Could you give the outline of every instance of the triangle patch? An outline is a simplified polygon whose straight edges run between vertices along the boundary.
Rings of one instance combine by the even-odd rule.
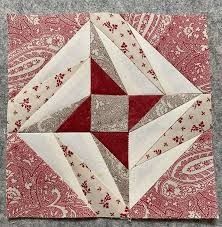
[[[91,117],[91,112],[90,114],[91,108],[91,97],[88,97],[72,114],[68,117],[56,131],[57,132],[86,132],[90,131]]]
[[[91,60],[91,93],[94,94],[98,94],[117,95],[126,95],[126,93],[114,82],[100,66],[92,59]]]
[[[93,135],[110,151],[127,169],[128,167],[128,132],[94,132]]]
[[[128,124],[129,130],[140,121],[143,116],[145,116],[146,113],[159,101],[162,96],[162,95],[143,95],[139,96],[129,96],[129,120]]]

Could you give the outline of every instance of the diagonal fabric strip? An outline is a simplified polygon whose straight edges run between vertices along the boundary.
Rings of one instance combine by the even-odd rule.
[[[91,170],[76,154],[74,150],[70,150],[70,148],[62,143],[58,140],[64,153],[65,157],[66,157],[82,188],[82,190],[94,212],[96,213],[97,217],[121,217],[121,214],[125,212],[126,207],[124,203],[118,198],[102,183]]]
[[[184,114],[180,116],[177,120],[158,140],[146,153],[137,164],[140,164],[148,159],[152,158],[163,153],[180,144],[206,131],[210,129],[212,123],[211,108],[211,95],[207,94],[201,94],[198,98],[194,103]]]
[[[82,65],[80,64],[64,70],[58,74],[54,75],[51,74],[51,76],[43,82],[37,83],[33,86],[27,85],[27,90],[25,90],[23,94],[19,94],[14,98],[9,101],[8,108],[8,132],[14,132],[18,131],[23,124],[45,103],[68,81],[79,68]]]

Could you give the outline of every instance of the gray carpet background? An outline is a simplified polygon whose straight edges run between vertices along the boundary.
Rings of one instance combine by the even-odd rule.
[[[218,220],[213,221],[201,220],[164,220],[160,221],[156,220],[143,220],[137,221],[101,219],[82,220],[72,219],[58,220],[50,219],[25,219],[7,220],[4,213],[5,205],[5,137],[7,98],[7,38],[6,13],[19,13],[36,14],[83,11],[96,12],[100,11],[123,12],[149,12],[169,14],[189,13],[206,13],[208,16],[208,29],[209,43],[211,54],[211,64],[213,80],[212,79],[213,93],[213,114],[214,142],[216,171],[217,183],[217,192],[220,207],[222,203],[222,34],[222,0],[108,0],[110,1],[102,0],[0,0],[0,227],[13,226],[23,227],[34,226],[50,226],[54,227],[65,226],[80,227],[84,226],[99,227],[119,226],[128,227],[146,226],[161,227],[175,227],[179,226],[183,227],[204,226],[222,226],[222,217]],[[222,209],[220,208],[220,216],[222,216]]]

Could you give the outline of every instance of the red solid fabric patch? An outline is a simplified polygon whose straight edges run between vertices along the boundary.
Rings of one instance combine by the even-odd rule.
[[[74,111],[62,125],[58,128],[56,132],[88,132],[90,131],[91,119],[91,96],[90,96]]]
[[[114,82],[100,66],[92,59],[91,60],[91,93],[94,94],[98,94],[117,95],[126,95],[126,93]]]
[[[136,96],[129,96],[129,120],[128,124],[129,130],[136,124],[137,124],[144,115],[159,101],[162,96],[163,95],[138,95]]]
[[[127,168],[128,168],[128,132],[94,132],[93,134],[118,160]]]

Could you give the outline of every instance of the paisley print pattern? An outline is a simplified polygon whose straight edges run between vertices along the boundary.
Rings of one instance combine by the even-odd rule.
[[[57,52],[60,48],[64,46],[67,42],[89,19],[89,13],[72,13],[74,14],[53,15],[49,16],[29,15],[8,15],[8,29],[9,51],[8,62],[9,68],[8,73],[9,71],[9,98],[14,97],[34,76]]]
[[[192,146],[189,150],[185,152],[141,199],[136,205],[134,205],[130,211],[130,216],[134,218],[206,218],[208,217],[217,218],[218,214],[216,198],[215,180],[213,164],[212,141],[212,134],[211,130],[209,130],[202,134]]]
[[[96,214],[80,199],[79,199],[77,194],[71,190],[53,170],[40,158],[36,154],[32,149],[21,140],[17,134],[12,134],[8,136],[7,145],[7,160],[6,173],[7,185],[6,194],[7,212],[9,217],[31,217],[54,218],[92,217]]]
[[[148,41],[170,62],[189,80],[203,92],[208,94],[211,90],[211,82],[210,84],[211,75],[210,71],[209,54],[206,16],[183,16],[157,15],[145,13],[137,14],[132,13],[128,14],[122,14],[122,17],[128,22]]]

